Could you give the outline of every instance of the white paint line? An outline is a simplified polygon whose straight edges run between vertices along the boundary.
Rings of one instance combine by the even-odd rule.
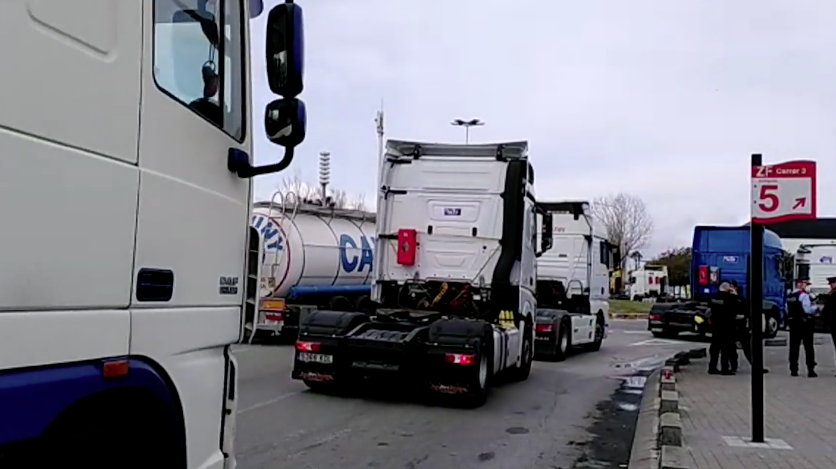
[[[783,440],[779,439],[765,438],[763,443],[756,443],[738,436],[722,436],[723,440],[731,447],[753,448],[766,449],[771,449],[792,450],[793,448]]]
[[[301,390],[296,392],[288,393],[266,401],[252,405],[243,409],[239,409],[237,413],[241,414],[265,407],[283,400],[296,395],[301,394]]]
[[[672,345],[678,345],[686,342],[681,341],[665,339],[661,339],[653,338],[655,339],[650,339],[637,342],[629,344],[631,346],[640,346],[647,345],[651,346]]]

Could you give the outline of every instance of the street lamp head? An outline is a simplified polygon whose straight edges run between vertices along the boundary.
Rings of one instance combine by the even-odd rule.
[[[463,119],[456,119],[451,122],[451,125],[456,126],[462,126],[466,127],[477,126],[481,126],[485,123],[479,119],[461,120]]]

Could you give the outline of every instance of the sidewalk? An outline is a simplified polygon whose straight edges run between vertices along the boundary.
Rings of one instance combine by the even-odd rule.
[[[688,464],[697,469],[836,469],[836,367],[834,363],[834,349],[829,335],[819,335],[816,340],[817,378],[807,378],[802,350],[799,377],[790,377],[788,366],[788,346],[764,346],[764,361],[770,372],[765,375],[765,430],[766,444],[756,445],[751,443],[751,408],[750,397],[751,369],[740,352],[740,368],[736,376],[707,375],[707,359],[692,360],[691,365],[682,368],[676,375],[682,421],[683,445],[691,459]]]

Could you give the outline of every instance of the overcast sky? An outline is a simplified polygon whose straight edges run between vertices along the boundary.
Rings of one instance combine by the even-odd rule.
[[[761,152],[768,164],[790,159],[813,159],[819,163],[819,216],[836,216],[836,27],[836,3],[832,0],[605,0],[565,1],[515,0],[299,0],[305,11],[306,85],[302,96],[308,107],[308,134],[288,172],[258,178],[256,185],[257,198],[268,197],[282,178],[297,172],[312,183],[317,181],[317,154],[324,149],[332,152],[332,184],[350,192],[375,196],[377,139],[373,120],[382,98],[385,102],[387,137],[446,142],[463,142],[463,131],[448,124],[454,118],[481,118],[488,125],[472,130],[472,141],[529,140],[539,200],[590,198],[623,191],[643,198],[657,226],[650,246],[642,251],[651,255],[671,246],[689,245],[694,224],[740,224],[748,218],[750,153]],[[254,22],[253,61],[256,122],[261,123],[263,105],[273,98],[266,85],[263,63],[264,15]],[[255,160],[262,164],[279,158],[279,149],[267,142],[259,125]]]

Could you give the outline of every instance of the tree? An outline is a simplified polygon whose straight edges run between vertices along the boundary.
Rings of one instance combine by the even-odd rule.
[[[321,187],[307,182],[301,177],[301,172],[295,171],[293,176],[283,178],[278,188],[278,192],[280,192],[285,199],[285,204],[290,207],[297,202],[316,204],[321,204],[322,194]],[[365,210],[365,204],[363,194],[355,197],[340,189],[328,189],[328,197],[335,208],[346,209]],[[276,201],[277,205],[282,202],[277,196]]]
[[[621,249],[622,266],[633,252],[646,247],[653,234],[654,224],[643,201],[638,197],[623,193],[619,193],[605,197],[596,198],[592,205],[592,213],[604,226],[607,232],[607,237],[609,241]]]
[[[648,264],[666,266],[668,270],[669,285],[674,286],[682,286],[690,284],[690,268],[692,252],[690,247],[683,247],[679,248],[673,248],[666,251],[648,262]]]

